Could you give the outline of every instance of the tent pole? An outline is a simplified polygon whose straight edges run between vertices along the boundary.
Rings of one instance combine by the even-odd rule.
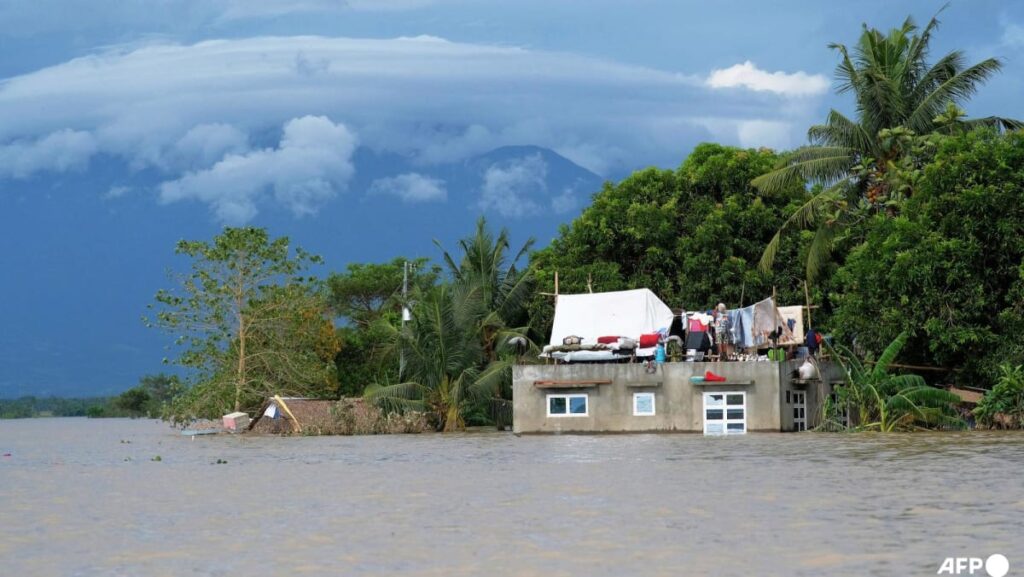
[[[811,303],[809,293],[809,289],[807,281],[805,279],[804,283],[805,295],[807,314],[807,326],[808,330],[812,329],[811,307]]]

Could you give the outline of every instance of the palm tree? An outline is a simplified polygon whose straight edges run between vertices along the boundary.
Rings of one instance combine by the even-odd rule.
[[[473,302],[478,296],[469,294],[462,287],[441,285],[420,296],[406,330],[393,329],[394,345],[405,354],[405,382],[388,385],[373,385],[367,389],[366,397],[391,410],[421,410],[428,413],[439,430],[450,431],[462,429],[465,424],[465,415],[473,402],[484,399],[493,391],[506,369],[506,363],[500,361],[482,364],[483,351],[472,317]]]
[[[930,427],[960,427],[964,425],[953,407],[961,400],[958,396],[948,391],[928,386],[921,376],[913,374],[891,374],[889,369],[908,339],[908,333],[904,332],[888,345],[877,361],[861,360],[847,349],[838,348],[836,357],[846,370],[846,384],[839,389],[839,405],[857,407],[860,422],[859,429],[885,432]]]
[[[479,328],[485,355],[490,362],[496,359],[500,342],[514,336],[525,335],[526,327],[509,329],[525,322],[526,305],[533,287],[533,271],[529,266],[524,270],[520,270],[518,263],[526,256],[534,243],[534,239],[528,239],[509,261],[507,254],[511,247],[508,230],[503,228],[495,238],[490,232],[482,216],[477,222],[474,234],[458,242],[463,254],[458,261],[435,240],[435,244],[442,250],[443,256],[454,284],[461,285],[475,292],[476,302],[480,308]]]
[[[439,429],[449,431],[463,428],[467,412],[488,402],[496,420],[510,411],[512,339],[535,349],[528,336],[528,327],[517,327],[513,324],[525,320],[525,305],[532,286],[532,269],[520,270],[517,264],[533,245],[530,240],[508,262],[506,255],[509,247],[508,232],[503,229],[496,238],[488,231],[485,220],[480,218],[474,235],[458,242],[463,254],[458,261],[448,252],[442,252],[451,276],[450,283],[425,291],[418,291],[413,295],[412,318],[404,331],[392,327],[392,342],[406,360],[401,383],[368,388],[367,397],[390,409],[412,409],[425,410],[432,415]]]
[[[759,267],[768,272],[778,252],[783,231],[790,227],[817,228],[808,253],[807,276],[813,279],[826,261],[837,238],[862,216],[883,208],[892,212],[901,195],[908,193],[895,185],[893,175],[912,152],[916,137],[982,126],[1005,130],[1022,128],[1024,123],[1012,119],[992,117],[965,120],[959,105],[969,99],[979,87],[1002,67],[999,60],[992,58],[967,66],[963,51],[953,50],[931,65],[927,63],[929,44],[939,22],[934,16],[921,33],[910,16],[902,25],[886,34],[866,26],[852,51],[842,44],[829,45],[841,55],[836,71],[839,94],[852,93],[856,104],[856,121],[833,109],[823,125],[812,126],[808,132],[810,144],[790,153],[776,170],[756,178],[752,184],[768,194],[800,180],[818,185],[812,197],[787,220],[765,249]]]

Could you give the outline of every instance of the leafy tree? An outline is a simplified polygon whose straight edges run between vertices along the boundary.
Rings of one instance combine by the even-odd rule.
[[[153,400],[148,391],[141,387],[135,387],[126,391],[117,397],[112,402],[112,406],[127,413],[131,416],[143,416],[149,414]]]
[[[199,416],[212,417],[230,410],[252,409],[269,394],[328,395],[336,392],[332,360],[337,346],[323,295],[312,278],[301,276],[309,265],[321,263],[321,259],[298,248],[292,257],[286,237],[271,240],[265,228],[227,228],[211,242],[180,241],[175,252],[192,258],[191,269],[176,290],[160,290],[156,296],[156,314],[152,323],[177,335],[177,343],[185,347],[177,363],[197,371],[197,381],[186,394],[178,398],[172,411],[177,419]]]
[[[1024,330],[1024,134],[1017,132],[1002,135],[991,130],[982,129],[940,139],[933,161],[924,166],[913,197],[907,201],[898,217],[876,215],[864,223],[864,242],[849,252],[842,267],[835,273],[831,299],[835,306],[832,322],[838,338],[878,352],[901,331],[911,332],[906,353],[910,362],[960,369],[955,375],[959,383],[983,387],[996,380],[1000,363],[1024,364],[1024,345],[1015,336]]]
[[[347,322],[360,328],[365,328],[377,321],[400,313],[402,290],[406,263],[409,263],[409,286],[414,290],[418,288],[425,289],[436,284],[440,271],[438,266],[430,266],[426,258],[411,259],[396,258],[387,263],[352,263],[347,265],[345,273],[332,273],[327,280],[330,305],[337,316],[344,318]]]
[[[835,247],[867,215],[878,212],[894,214],[899,201],[911,192],[891,174],[902,167],[904,175],[915,162],[912,156],[914,137],[984,126],[1012,129],[1024,126],[1020,121],[997,117],[963,120],[960,107],[979,87],[1002,67],[995,57],[968,66],[963,51],[953,50],[930,65],[927,61],[932,37],[939,23],[934,17],[921,32],[909,16],[902,26],[887,33],[866,26],[852,51],[842,44],[831,44],[841,57],[836,73],[839,94],[852,93],[856,106],[856,120],[832,109],[824,124],[810,127],[808,134],[811,144],[788,154],[778,169],[756,178],[753,184],[769,193],[803,180],[820,185],[820,189],[793,213],[765,249],[760,264],[763,270],[771,269],[780,248],[782,231],[788,227],[812,228],[816,230],[807,252],[807,278],[816,278]]]
[[[907,333],[903,333],[890,343],[875,362],[869,357],[863,361],[847,349],[838,348],[836,358],[846,368],[847,382],[839,390],[839,406],[855,406],[859,419],[858,429],[890,432],[915,428],[941,427],[962,427],[963,423],[959,418],[954,408],[960,400],[958,396],[948,391],[928,386],[922,377],[912,374],[892,374],[888,369],[896,359],[908,338]]]
[[[339,382],[339,390],[343,396],[357,396],[362,394],[366,386],[372,383],[397,382],[399,361],[391,344],[391,329],[401,323],[402,291],[406,265],[408,261],[408,285],[413,294],[419,291],[425,291],[436,284],[441,271],[440,267],[429,265],[428,259],[420,258],[409,260],[397,258],[385,263],[351,263],[344,272],[331,274],[327,281],[331,310],[345,322],[336,330],[340,349],[335,358]]]
[[[109,407],[113,409],[111,416],[122,416],[160,418],[169,408],[172,401],[177,397],[185,393],[186,389],[184,385],[177,376],[162,373],[143,376],[136,387],[131,388],[112,400]]]

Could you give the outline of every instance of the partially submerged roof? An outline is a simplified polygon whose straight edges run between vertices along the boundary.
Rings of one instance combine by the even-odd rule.
[[[339,401],[318,399],[286,397],[282,399],[288,408],[298,421],[300,426],[319,425],[332,419],[332,409]],[[286,412],[279,409],[275,400],[271,397],[262,405],[255,418],[250,424],[250,430],[263,433],[288,433],[295,432],[294,424]],[[266,414],[270,412],[274,414]]]
[[[674,316],[672,310],[648,288],[632,290],[557,296],[550,344],[560,346],[565,337],[574,335],[589,339],[605,336],[623,336],[632,338],[670,328]]]

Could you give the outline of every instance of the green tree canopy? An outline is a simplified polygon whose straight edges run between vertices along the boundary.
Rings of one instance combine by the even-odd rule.
[[[553,292],[555,271],[559,273],[559,289],[562,294],[649,287],[671,306],[691,309],[708,308],[722,301],[731,307],[754,302],[772,293],[773,285],[778,287],[781,301],[804,302],[795,242],[783,260],[789,264],[769,273],[756,270],[755,264],[765,246],[790,212],[803,200],[805,193],[801,182],[769,193],[758,192],[749,182],[772,168],[779,159],[773,151],[736,148],[707,143],[698,145],[677,171],[646,168],[616,184],[608,183],[594,196],[592,204],[555,239],[550,246],[534,253],[532,259],[540,291]],[[530,305],[536,328],[545,334],[550,326],[553,300],[538,293]]]
[[[297,248],[293,257],[286,237],[271,240],[265,228],[227,228],[211,241],[179,241],[176,252],[191,258],[190,272],[182,276],[178,288],[158,291],[152,323],[174,333],[183,350],[176,362],[196,371],[196,382],[186,395],[180,396],[174,410],[175,418],[214,417],[228,411],[256,407],[268,394],[318,395],[335,393],[332,358],[336,350],[333,329],[324,298],[314,279],[302,275],[310,264],[320,263],[320,259]]]
[[[811,144],[787,155],[777,169],[753,180],[760,189],[771,192],[803,180],[820,185],[820,190],[790,216],[785,225],[816,230],[807,252],[807,278],[817,278],[837,242],[866,215],[883,210],[893,214],[899,201],[911,191],[893,179],[892,172],[915,162],[911,154],[913,137],[981,126],[1011,129],[1024,126],[1020,121],[997,117],[963,120],[960,108],[1002,65],[993,57],[968,65],[963,51],[953,50],[930,65],[928,61],[931,39],[940,22],[934,17],[921,31],[909,16],[902,26],[885,33],[866,25],[853,50],[842,44],[831,44],[841,58],[836,70],[839,94],[852,93],[856,108],[856,120],[832,109],[823,125],[812,126],[807,133]],[[760,263],[764,270],[771,269],[781,244],[781,230],[766,247]]]
[[[1000,363],[1024,364],[1024,347],[1018,337],[1024,329],[1024,136],[1019,132],[1001,135],[989,129],[943,138],[933,161],[925,166],[915,192],[897,218],[877,215],[866,223],[865,241],[852,250],[835,276],[833,325],[838,337],[877,352],[903,330],[911,333],[905,355],[914,362],[963,370],[956,377],[965,384],[982,385],[995,381]]]
[[[350,263],[342,273],[332,273],[327,280],[331,306],[336,315],[359,327],[366,327],[390,314],[399,315],[402,304],[401,299],[406,263],[409,264],[408,284],[411,290],[418,288],[426,289],[437,283],[441,268],[430,264],[427,258],[406,259],[400,257],[384,263]]]

